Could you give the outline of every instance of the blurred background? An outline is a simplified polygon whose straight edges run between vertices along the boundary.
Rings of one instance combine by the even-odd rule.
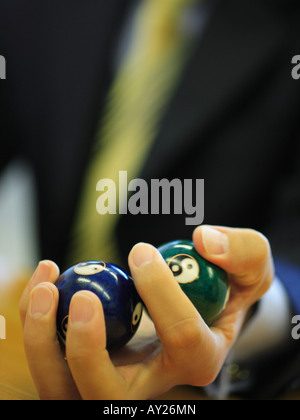
[[[8,166],[0,178],[0,283],[1,285],[18,276],[23,269],[32,270],[39,258],[37,239],[35,186],[33,176],[29,166],[23,160],[16,160]]]

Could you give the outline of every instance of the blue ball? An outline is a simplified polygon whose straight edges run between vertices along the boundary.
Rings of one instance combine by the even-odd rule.
[[[59,302],[57,314],[57,330],[58,336],[63,345],[65,346],[69,313],[69,306],[73,295],[77,292],[83,290],[91,291],[97,295],[102,302],[106,324],[107,346],[107,350],[116,350],[126,345],[136,332],[139,326],[143,310],[143,304],[135,288],[132,278],[121,268],[116,265],[107,262],[97,261],[90,261],[78,264],[72,267],[62,274],[57,281],[56,285],[59,291]]]

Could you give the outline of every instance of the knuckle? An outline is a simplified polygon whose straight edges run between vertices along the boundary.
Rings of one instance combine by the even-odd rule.
[[[270,264],[269,263],[271,260],[271,249],[270,244],[267,238],[261,233],[255,230],[249,229],[244,229],[242,235],[236,245],[242,251],[240,252],[241,258],[235,264],[237,265],[236,269],[237,271],[247,273],[260,271]]]
[[[92,359],[94,355],[94,350],[92,346],[87,346],[77,343],[72,343],[70,344],[67,339],[66,348],[66,353],[67,359],[70,364],[76,365],[84,363],[87,361]]]
[[[190,318],[179,322],[168,328],[163,337],[163,343],[166,347],[164,353],[166,366],[172,371],[177,371],[179,380],[179,383],[187,383],[192,386],[198,386],[202,387],[211,384],[217,377],[222,367],[223,359],[214,343],[214,339],[211,334],[207,335],[205,331],[199,324],[199,319],[195,318]]]
[[[274,272],[272,269],[272,271],[266,274],[263,278],[260,289],[260,297],[261,297],[267,293],[271,287],[274,281]]]
[[[261,233],[257,231],[253,230],[251,232],[252,236],[252,240],[251,243],[255,252],[255,260],[259,263],[264,263],[270,258],[271,252],[270,244],[267,238]]]
[[[84,360],[88,360],[91,354],[90,353],[87,349],[83,348],[77,348],[73,346],[67,346],[66,351],[66,355],[68,362],[68,363],[78,365],[76,364],[81,364]]]
[[[28,352],[33,353],[42,354],[43,350],[47,344],[46,342],[45,344],[45,340],[43,335],[38,333],[35,329],[29,328],[25,328],[23,337],[24,345],[25,348]]]
[[[185,351],[199,346],[202,340],[201,330],[199,327],[199,323],[198,319],[186,319],[175,324],[167,329],[164,335],[164,341],[170,349],[176,350],[178,352]]]
[[[66,348],[66,358],[71,369],[72,370],[76,371],[77,369],[81,369],[85,366],[87,369],[96,359],[99,367],[101,363],[108,364],[110,360],[109,352],[105,348],[104,350],[96,348],[92,346],[76,346],[73,342],[71,346],[67,341]]]
[[[266,237],[261,234],[260,236],[259,247],[258,245],[259,251],[258,258],[259,262],[264,263],[266,263],[269,259],[271,254],[271,250],[269,242]]]
[[[275,271],[274,266],[272,255],[271,247],[269,242],[267,238],[262,234],[258,232],[255,232],[256,236],[255,237],[256,242],[255,249],[255,254],[253,259],[253,263],[256,269],[259,274],[260,282],[261,295],[264,295],[271,287],[274,280]]]

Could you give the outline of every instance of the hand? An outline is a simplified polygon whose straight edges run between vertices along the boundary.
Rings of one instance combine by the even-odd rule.
[[[242,327],[248,310],[270,287],[274,274],[273,263],[269,244],[265,237],[255,231],[214,227],[198,227],[194,233],[195,247],[203,257],[225,269],[229,273],[231,284],[231,298],[222,316],[209,328],[179,286],[170,270],[156,249],[148,244],[137,244],[129,254],[129,264],[136,287],[147,307],[155,326],[156,334],[151,323],[145,315],[137,334],[130,344],[116,354],[109,355],[106,349],[106,340],[103,310],[100,300],[91,293],[83,291],[75,294],[71,302],[66,348],[67,362],[65,360],[56,335],[56,313],[58,301],[58,291],[54,285],[59,273],[55,264],[49,261],[41,262],[35,274],[27,286],[20,301],[20,313],[24,331],[24,345],[32,376],[42,399],[148,399],[153,398],[180,384],[203,386],[212,382],[219,372]]]

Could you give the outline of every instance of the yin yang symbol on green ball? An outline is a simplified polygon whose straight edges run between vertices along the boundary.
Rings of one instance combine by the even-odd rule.
[[[178,240],[163,245],[158,248],[173,274],[183,291],[188,297],[197,309],[206,323],[211,326],[221,314],[224,310],[227,304],[229,298],[230,292],[229,282],[227,273],[222,269],[204,259],[199,255],[194,247],[193,242],[185,240]]]

